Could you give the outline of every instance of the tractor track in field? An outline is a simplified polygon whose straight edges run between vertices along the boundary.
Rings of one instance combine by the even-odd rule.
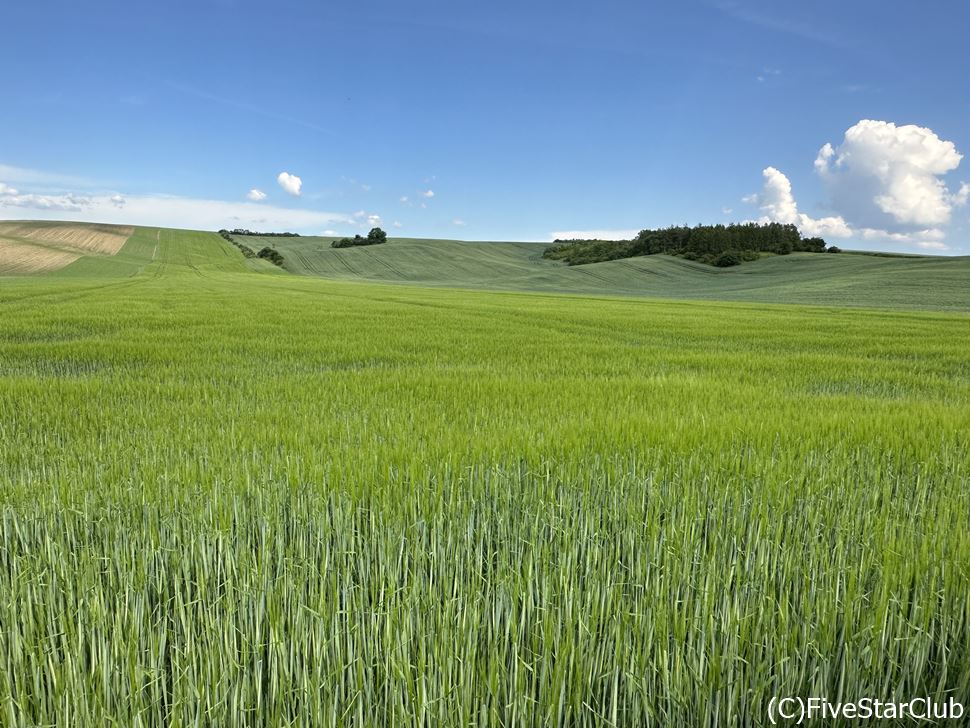
[[[358,277],[363,277],[359,271],[349,264],[339,252],[334,257],[346,268],[348,272]]]
[[[408,280],[406,276],[396,267],[386,260],[370,251],[362,250],[361,251],[366,257],[379,263],[396,275],[400,280]]]
[[[576,271],[592,278],[602,283],[609,285],[613,282],[606,277],[601,275],[585,269],[581,266],[571,266],[572,269]]]
[[[118,281],[114,281],[110,283],[67,292],[51,292],[23,295],[19,295],[14,299],[0,300],[0,307],[11,305],[27,301],[36,301],[40,299],[46,299],[54,303],[64,303],[81,299],[110,290],[121,289],[139,284],[144,281],[131,277]]]
[[[316,275],[322,275],[318,268],[313,264],[310,258],[300,251],[294,251],[295,254],[298,260],[302,263],[306,270]]]
[[[618,262],[621,266],[635,271],[639,273],[661,277],[666,277],[657,271],[652,269],[638,266],[631,262],[623,260],[619,260]]]

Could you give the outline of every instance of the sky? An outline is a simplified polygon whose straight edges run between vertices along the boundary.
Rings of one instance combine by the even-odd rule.
[[[348,235],[381,225],[391,236],[540,241],[572,237],[625,238],[646,227],[758,220],[788,222],[844,248],[970,255],[970,126],[970,4],[963,0],[812,0],[543,1],[321,2],[210,0],[62,2],[35,0],[5,5],[0,82],[0,219],[65,219],[207,229],[229,228]]]

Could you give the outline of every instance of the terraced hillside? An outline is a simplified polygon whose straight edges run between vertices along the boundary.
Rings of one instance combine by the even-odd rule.
[[[768,257],[727,270],[664,255],[650,256],[571,267],[541,258],[544,244],[522,243],[465,242],[448,240],[394,239],[383,245],[336,249],[330,247],[333,237],[259,238],[245,236],[236,239],[254,249],[272,245],[283,254],[287,271],[332,279],[401,282],[431,286],[682,298],[811,304],[831,306],[868,306],[970,311],[970,257],[900,256],[801,254]]]

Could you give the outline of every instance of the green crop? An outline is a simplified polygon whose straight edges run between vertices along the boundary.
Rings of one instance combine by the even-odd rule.
[[[772,695],[970,699],[970,319],[957,314],[464,291],[332,281],[287,275],[245,258],[215,235],[139,229],[123,251],[137,276],[86,275],[0,280],[0,726],[762,726]]]

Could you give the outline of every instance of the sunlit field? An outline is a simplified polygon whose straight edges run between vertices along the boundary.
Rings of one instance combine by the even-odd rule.
[[[138,229],[116,259],[83,260],[53,276],[0,280],[0,724],[12,727],[102,725],[135,726],[735,726],[763,724],[771,695],[964,698],[970,675],[970,320],[965,314],[494,292],[323,280],[286,274],[262,261],[249,261],[214,234]]]

